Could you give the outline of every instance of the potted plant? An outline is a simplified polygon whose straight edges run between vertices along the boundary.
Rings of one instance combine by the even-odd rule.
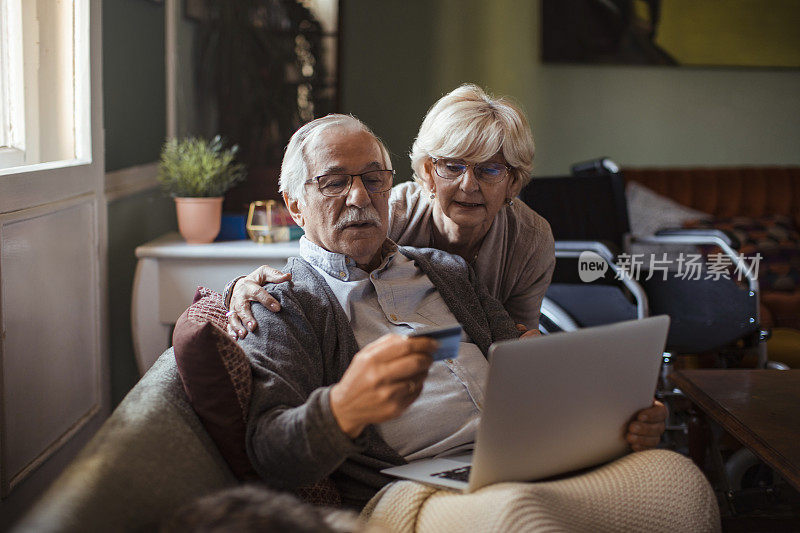
[[[243,166],[235,161],[237,145],[225,150],[221,136],[216,136],[211,141],[201,138],[170,139],[163,146],[160,158],[158,179],[164,191],[175,198],[179,231],[188,244],[211,243],[219,233],[224,193],[235,184],[244,179],[245,174]]]

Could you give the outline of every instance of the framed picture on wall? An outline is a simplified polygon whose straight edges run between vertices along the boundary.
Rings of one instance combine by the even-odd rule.
[[[749,0],[542,0],[542,58],[545,63],[573,63],[647,65],[800,68],[800,3],[796,0],[772,0],[767,4]]]

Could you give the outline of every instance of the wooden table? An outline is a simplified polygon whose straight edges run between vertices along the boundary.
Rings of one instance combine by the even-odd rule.
[[[697,407],[777,472],[793,486],[800,491],[800,370],[683,370],[673,372],[670,378]]]
[[[262,264],[266,264],[276,268],[283,268],[288,257],[299,255],[299,241],[268,244],[258,244],[249,240],[220,242],[193,245],[185,243],[177,233],[170,233],[136,248],[136,255],[139,260],[135,275],[132,302],[132,330],[135,355],[140,372],[144,374],[158,357],[170,344],[169,334],[178,317],[190,305],[197,286],[201,285],[221,292],[228,281],[239,275],[247,274]]]

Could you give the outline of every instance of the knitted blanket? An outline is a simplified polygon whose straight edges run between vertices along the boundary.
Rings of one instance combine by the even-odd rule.
[[[658,532],[720,532],[719,510],[714,492],[701,471],[687,457],[665,450],[650,450],[629,455],[580,475],[552,481],[525,483],[512,482],[495,484],[469,494],[462,494],[409,481],[398,481],[388,485],[369,502],[362,512],[362,518],[396,533],[487,531],[511,532],[515,531]]]

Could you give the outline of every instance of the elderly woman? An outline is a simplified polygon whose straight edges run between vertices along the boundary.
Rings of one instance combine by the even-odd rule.
[[[390,207],[390,238],[401,245],[438,248],[463,257],[471,266],[492,295],[502,303],[512,318],[527,329],[537,329],[541,303],[551,279],[555,262],[553,237],[548,222],[521,202],[513,200],[531,178],[534,144],[529,124],[523,112],[511,100],[489,96],[477,86],[468,84],[457,88],[435,103],[424,119],[410,154],[415,180],[392,188]],[[229,332],[234,338],[243,338],[256,327],[248,302],[258,301],[273,311],[279,311],[279,304],[262,287],[265,283],[285,281],[289,277],[265,265],[250,274],[232,281],[226,289],[226,303],[230,295]],[[666,408],[656,401],[653,407],[640,411],[630,426],[626,437],[635,451],[657,446],[664,429]]]

